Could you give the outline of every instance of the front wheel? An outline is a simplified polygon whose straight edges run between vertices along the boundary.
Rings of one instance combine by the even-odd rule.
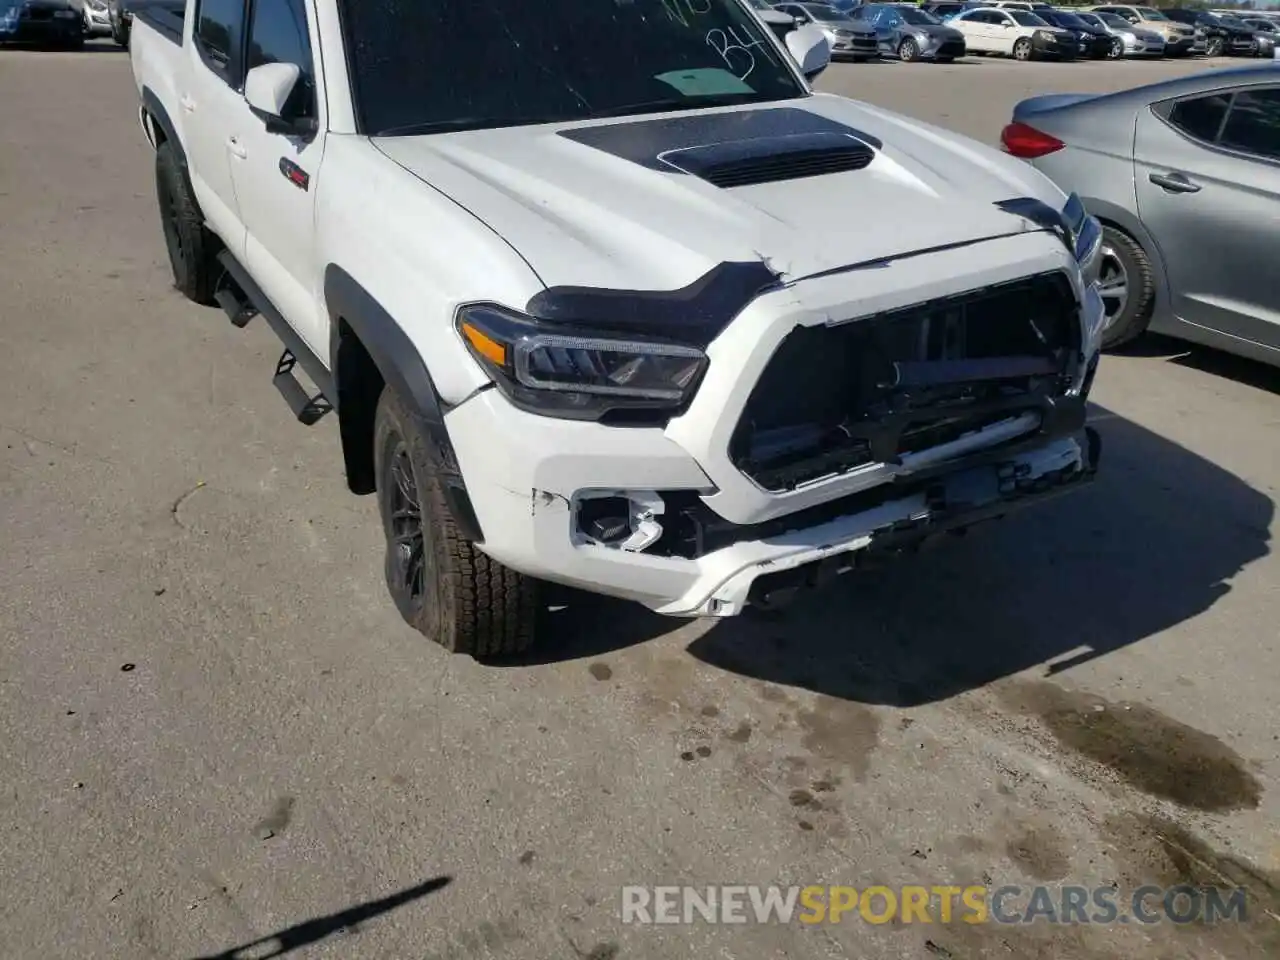
[[[1221,37],[1210,37],[1206,44],[1205,56],[1211,58],[1221,57],[1225,46],[1225,40]]]
[[[1112,60],[1122,58],[1124,54],[1124,45],[1122,40],[1118,37],[1113,39],[1107,54],[1107,58]]]
[[[1013,47],[1012,54],[1015,59],[1021,61],[1027,61],[1031,59],[1032,53],[1032,44],[1029,38],[1023,37],[1016,41]]]
[[[908,62],[916,60],[919,55],[919,49],[914,40],[907,38],[900,43],[898,50],[898,56],[901,61]]]
[[[1149,259],[1140,245],[1126,233],[1110,225],[1103,228],[1103,240],[1099,254],[1101,258],[1098,290],[1103,302],[1106,319],[1101,345],[1107,349],[1118,347],[1137,339],[1147,328],[1154,304],[1155,290]]]
[[[537,612],[537,582],[490,559],[459,533],[447,501],[441,469],[418,423],[394,388],[385,387],[375,414],[374,449],[378,501],[386,539],[385,575],[388,589],[401,615],[409,625],[450,652],[481,658],[515,654],[528,648],[534,640]]]
[[[205,227],[188,178],[170,143],[164,141],[156,151],[155,174],[158,205],[175,287],[187,298],[202,305],[211,305],[218,275],[213,236]]]

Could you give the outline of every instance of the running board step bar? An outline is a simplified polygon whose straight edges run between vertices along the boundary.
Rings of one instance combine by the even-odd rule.
[[[226,291],[227,297],[216,297],[237,326],[243,326],[254,316],[261,315],[284,347],[273,378],[273,383],[297,419],[305,425],[312,425],[335,407],[336,395],[334,380],[327,365],[314,353],[274,306],[253,279],[229,251],[222,250],[217,258],[227,274],[219,288],[219,293]],[[313,397],[294,375],[295,367],[300,367],[319,392]],[[240,308],[234,314],[227,302],[232,302]],[[244,322],[237,322],[237,318],[244,316]]]
[[[294,369],[298,361],[290,350],[285,349],[280,358],[273,379],[274,385],[298,421],[307,426],[312,425],[333,409],[322,393],[312,397],[294,375]]]
[[[228,316],[232,324],[238,328],[244,328],[259,312],[240,292],[235,286],[230,274],[226,272],[214,295],[215,300]]]

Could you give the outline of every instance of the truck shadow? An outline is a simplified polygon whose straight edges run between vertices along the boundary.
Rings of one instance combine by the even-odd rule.
[[[1267,555],[1274,505],[1271,499],[1216,465],[1135,424],[1095,407],[1091,416],[1104,440],[1099,478],[1090,488],[972,532],[964,539],[894,565],[849,578],[793,610],[783,622],[724,621],[690,644],[689,652],[702,661],[747,676],[861,702],[905,707],[941,700],[1041,664],[1053,674],[1157,634],[1206,611],[1231,590],[1230,580],[1250,563]]]
[[[879,569],[848,574],[774,618],[744,617],[716,623],[686,648],[702,662],[751,678],[871,704],[910,706],[940,700],[1044,663],[1052,673],[1150,637],[1206,611],[1231,590],[1230,580],[1250,563],[1267,555],[1274,506],[1270,498],[1211,462],[1135,424],[1095,407],[1091,417],[1105,441],[1098,480],[1085,490],[971,531],[968,536]],[[570,600],[539,659],[573,659],[619,649],[671,631],[677,624],[632,606],[597,598]]]

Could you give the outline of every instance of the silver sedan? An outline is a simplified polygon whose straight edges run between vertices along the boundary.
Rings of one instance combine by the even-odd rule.
[[[1076,192],[1104,226],[1100,289],[1108,313],[1103,345],[1113,347],[1134,340],[1149,328],[1280,366],[1280,286],[1272,275],[1280,242],[1280,65],[1270,64],[1209,72],[1105,95],[1050,95],[1021,101],[1001,137],[1007,152],[1029,161],[1067,192]]]

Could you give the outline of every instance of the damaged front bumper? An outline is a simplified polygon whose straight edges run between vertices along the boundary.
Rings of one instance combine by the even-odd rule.
[[[736,615],[750,605],[774,605],[799,590],[874,559],[906,550],[1088,483],[1097,468],[1101,445],[1085,424],[1085,406],[1096,368],[1104,313],[1095,289],[1085,286],[1061,243],[1042,233],[1000,239],[867,270],[815,279],[760,296],[709,347],[710,367],[688,411],[661,427],[619,427],[540,416],[517,409],[496,390],[482,391],[446,413],[446,424],[483,538],[478,546],[495,560],[534,577],[639,602],[663,615],[720,617]],[[995,309],[957,291],[1014,291],[1017,295],[994,306],[1044,318],[1032,331],[1058,366],[1044,371],[1032,362],[1030,339],[991,345],[988,327],[953,321],[963,311]],[[1019,284],[1057,270],[1070,281],[1071,332]],[[821,419],[827,428],[818,446],[762,461],[761,446],[799,419]],[[799,384],[865,386],[867,418],[838,422],[827,401],[837,394],[805,395]],[[955,360],[948,349],[914,364],[901,351],[925,331],[945,344],[956,330],[969,334],[971,350]],[[770,367],[792,373],[789,405],[773,404],[757,390]],[[906,308],[908,325],[865,340],[856,327],[893,321]],[[829,363],[820,371],[817,362],[828,351],[852,359],[852,367]],[[870,369],[857,362],[870,348],[884,354]],[[782,346],[788,340],[804,347],[793,365]],[[814,347],[790,334],[808,329],[822,340]],[[750,422],[750,445],[742,448],[743,424]],[[916,305],[929,305],[926,325]]]

